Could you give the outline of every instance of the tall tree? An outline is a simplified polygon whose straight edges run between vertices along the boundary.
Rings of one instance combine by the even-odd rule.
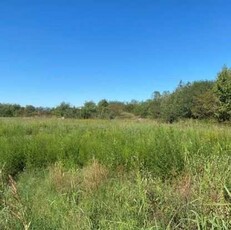
[[[66,117],[68,118],[73,117],[73,110],[70,104],[65,102],[62,102],[61,104],[54,109],[54,114],[59,117]]]
[[[158,91],[154,91],[152,95],[152,100],[149,101],[149,114],[151,118],[160,118],[161,114],[161,108],[162,96],[160,92]]]
[[[229,120],[231,119],[231,69],[226,67],[223,67],[222,71],[218,73],[218,74],[215,85],[215,92],[219,102],[217,113],[217,116],[220,121],[224,121]]]
[[[83,107],[81,109],[82,118],[87,119],[91,118],[95,118],[97,113],[97,108],[96,104],[92,101],[89,101],[85,102]]]
[[[103,119],[108,118],[109,118],[109,111],[108,106],[109,104],[106,99],[102,99],[104,100],[99,101],[97,105],[97,109],[98,117]]]
[[[194,96],[193,100],[194,102],[192,109],[192,114],[194,118],[199,119],[206,119],[210,118],[210,119],[215,117],[215,115],[217,108],[217,99],[213,91],[214,90],[208,90],[198,95]]]

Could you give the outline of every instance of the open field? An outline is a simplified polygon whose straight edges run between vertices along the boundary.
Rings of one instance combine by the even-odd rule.
[[[230,126],[200,123],[194,121],[182,122],[170,125],[157,123],[153,121],[121,121],[40,119],[0,119],[0,229],[127,229],[231,229],[231,135]]]

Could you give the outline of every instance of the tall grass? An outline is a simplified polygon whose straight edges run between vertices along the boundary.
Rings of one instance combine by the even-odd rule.
[[[231,229],[231,223],[231,135],[229,127],[193,122],[180,123],[172,125],[161,124],[151,121],[138,122],[134,121],[94,121],[42,119],[1,119],[0,124],[0,167],[1,171],[0,218],[0,229],[20,229],[26,226],[30,229]],[[12,193],[12,184],[17,188],[17,192],[20,202],[13,207],[15,193]],[[8,175],[12,175],[16,183],[8,182]],[[17,212],[21,219],[11,213]]]

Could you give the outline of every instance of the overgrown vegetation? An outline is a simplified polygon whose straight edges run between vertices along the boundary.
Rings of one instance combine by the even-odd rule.
[[[227,229],[231,229],[231,135],[229,127],[222,125],[204,123],[193,120],[171,124],[161,124],[151,120],[131,121],[105,120],[43,119],[39,118],[17,119],[4,118],[0,120],[0,229]]]
[[[0,104],[0,116],[5,117],[26,117],[41,116],[49,117],[53,116],[58,117],[72,118],[87,119],[92,118],[109,119],[120,118],[124,119],[137,117],[146,118],[157,119],[171,123],[181,119],[206,119],[208,120],[215,119],[219,121],[229,121],[231,118],[231,69],[224,67],[218,75],[216,81],[197,81],[185,84],[181,82],[173,92],[165,92],[161,93],[157,91],[154,92],[152,98],[142,102],[139,102],[134,100],[126,103],[117,101],[108,101],[104,99],[98,102],[97,104],[92,101],[86,102],[83,106],[79,108],[72,106],[68,103],[63,102],[55,108],[45,108],[41,107],[37,108],[31,105],[23,107],[19,105],[5,104]]]

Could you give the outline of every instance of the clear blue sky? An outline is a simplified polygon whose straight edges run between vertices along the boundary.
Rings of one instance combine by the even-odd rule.
[[[214,79],[223,65],[231,66],[231,0],[225,0],[14,0],[0,0],[0,102],[8,103],[31,104],[37,106],[55,106],[64,101],[69,102],[73,105],[80,106],[86,101],[92,100],[97,102],[101,99],[128,101],[132,99],[143,100],[150,98],[153,91],[173,90],[181,79],[185,82],[197,80]]]

